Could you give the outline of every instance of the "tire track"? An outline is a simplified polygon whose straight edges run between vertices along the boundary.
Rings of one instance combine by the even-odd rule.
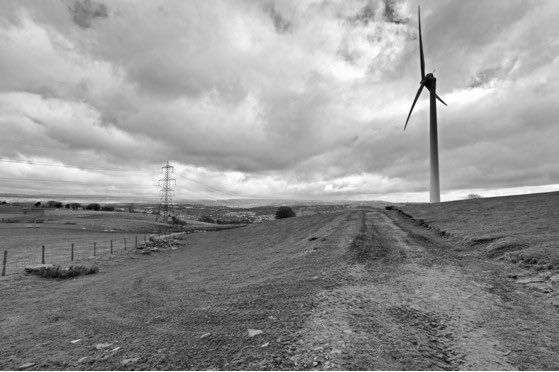
[[[392,222],[383,212],[366,213],[365,224],[367,228],[362,244],[383,252],[370,252],[369,256],[373,258],[369,262],[348,264],[345,268],[345,276],[347,283],[335,289],[321,292],[317,300],[317,305],[301,334],[303,348],[299,347],[292,359],[301,369],[421,369],[444,370],[510,370],[514,368],[506,359],[498,339],[483,327],[486,315],[499,310],[500,298],[488,292],[486,288],[473,284],[470,277],[449,263],[440,262],[421,242],[417,242]]]

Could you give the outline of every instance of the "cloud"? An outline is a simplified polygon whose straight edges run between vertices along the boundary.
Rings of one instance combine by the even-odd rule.
[[[79,26],[85,29],[90,28],[93,21],[97,18],[108,18],[108,10],[106,5],[102,3],[97,3],[91,0],[74,0],[68,4],[68,9],[72,15],[73,21]]]
[[[263,3],[236,0],[224,2],[137,2],[113,1],[108,6],[95,1],[55,2],[3,2],[0,20],[0,65],[5,77],[0,83],[0,135],[17,141],[1,141],[0,152],[4,158],[30,159],[73,167],[111,168],[113,164],[156,171],[167,159],[189,171],[196,182],[187,184],[207,195],[281,195],[292,197],[357,198],[420,195],[428,189],[428,95],[420,97],[405,134],[402,129],[420,78],[419,74],[416,4],[405,1],[267,1]],[[552,160],[559,155],[551,139],[558,136],[554,101],[559,89],[557,77],[559,44],[553,34],[559,8],[552,0],[533,4],[515,0],[506,3],[483,1],[477,3],[428,1],[422,5],[422,21],[427,71],[436,70],[438,93],[450,106],[438,108],[441,163],[441,185],[445,191],[559,183]]]
[[[278,11],[273,3],[264,5],[264,9],[270,16],[276,31],[281,34],[289,31],[292,27],[290,21],[282,16],[282,14]]]

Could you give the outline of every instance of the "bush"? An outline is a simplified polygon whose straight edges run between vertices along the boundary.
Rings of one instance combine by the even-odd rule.
[[[70,209],[75,210],[81,207],[81,204],[79,203],[68,203],[70,204],[66,204],[66,208],[72,208]]]
[[[98,211],[102,208],[101,207],[99,203],[91,203],[86,206],[87,211],[88,210],[93,210]]]
[[[48,208],[61,208],[63,207],[63,203],[58,201],[54,201],[52,200],[47,202],[46,202],[44,206]]]
[[[172,217],[171,215],[171,220],[173,225],[186,225],[188,224],[184,221],[180,219],[173,215]]]
[[[62,268],[61,266],[45,267],[38,270],[33,271],[32,273],[46,278],[55,278],[64,279],[71,278],[84,275],[95,274],[99,271],[98,267],[96,266],[89,267],[80,265],[75,265],[68,268]]]
[[[41,204],[41,202],[39,201],[35,203],[34,204],[35,207],[39,207]]]
[[[482,197],[481,195],[477,194],[469,194],[467,197],[467,199],[481,199]]]
[[[205,215],[203,215],[198,218],[198,221],[209,223],[215,223],[215,220],[209,216]]]
[[[101,209],[103,211],[113,211],[115,210],[114,206],[108,205],[106,206],[102,206]]]
[[[292,208],[291,207],[283,206],[276,211],[275,218],[278,219],[282,219],[286,218],[295,217],[296,215]]]

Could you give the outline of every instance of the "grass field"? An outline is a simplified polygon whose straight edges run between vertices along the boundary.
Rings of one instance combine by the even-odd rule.
[[[21,208],[4,208],[5,218],[16,219],[20,223],[0,223],[0,254],[8,250],[8,262],[6,273],[11,274],[21,272],[26,265],[42,263],[42,246],[45,246],[45,263],[63,264],[71,260],[71,247],[74,243],[74,260],[84,259],[92,257],[94,253],[98,256],[110,253],[111,241],[113,246],[113,253],[123,252],[126,246],[129,249],[134,246],[137,238],[140,245],[151,234],[169,230],[169,226],[160,222],[156,222],[154,215],[141,213],[78,211],[63,209],[51,209],[45,210],[45,216],[25,216],[19,212]],[[196,221],[188,221],[187,225],[179,227],[185,231],[226,229],[229,225],[217,225]]]
[[[466,240],[471,247],[490,257],[507,259],[513,262],[541,270],[559,268],[559,192],[465,200],[435,204],[404,204],[399,208],[417,220],[421,220],[429,226]]]
[[[339,275],[339,264],[347,254],[347,248],[362,226],[359,217],[348,214],[325,214],[264,223],[227,231],[188,235],[180,249],[149,256],[131,255],[127,260],[101,262],[99,274],[68,281],[51,281],[30,277],[14,278],[0,283],[0,296],[5,310],[0,315],[3,337],[0,341],[0,369],[15,369],[30,357],[39,369],[180,369],[231,369],[235,370],[278,369],[293,369],[293,362],[280,352],[296,342],[317,294],[331,285]],[[251,338],[247,334],[249,329],[262,330],[262,334]],[[110,349],[98,349],[94,346],[101,343],[113,344]],[[135,358],[137,362],[124,367],[122,361]],[[34,350],[32,357],[22,349]]]
[[[0,224],[0,252],[8,251],[8,263],[6,273],[10,274],[21,271],[25,265],[42,263],[42,246],[45,245],[45,263],[62,263],[69,262],[71,258],[71,245],[74,244],[74,260],[84,259],[94,255],[94,241],[95,243],[95,252],[98,256],[110,253],[111,239],[113,244],[113,253],[124,251],[125,238],[128,250],[134,246],[136,236],[139,243],[143,242],[145,234],[134,233],[92,231],[82,230],[78,227],[70,225],[58,225],[38,224],[39,228],[32,227],[28,224]]]

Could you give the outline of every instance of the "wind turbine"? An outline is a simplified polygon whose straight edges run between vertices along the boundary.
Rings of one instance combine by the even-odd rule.
[[[432,72],[425,75],[425,66],[422,41],[420,14],[420,8],[418,5],[419,33],[420,59],[421,73],[421,78],[420,85],[408,115],[404,129],[405,130],[414,107],[424,87],[428,89],[430,93],[430,203],[436,203],[440,202],[439,167],[438,154],[437,116],[436,103],[437,99],[446,106],[446,104],[436,93],[436,79]]]

